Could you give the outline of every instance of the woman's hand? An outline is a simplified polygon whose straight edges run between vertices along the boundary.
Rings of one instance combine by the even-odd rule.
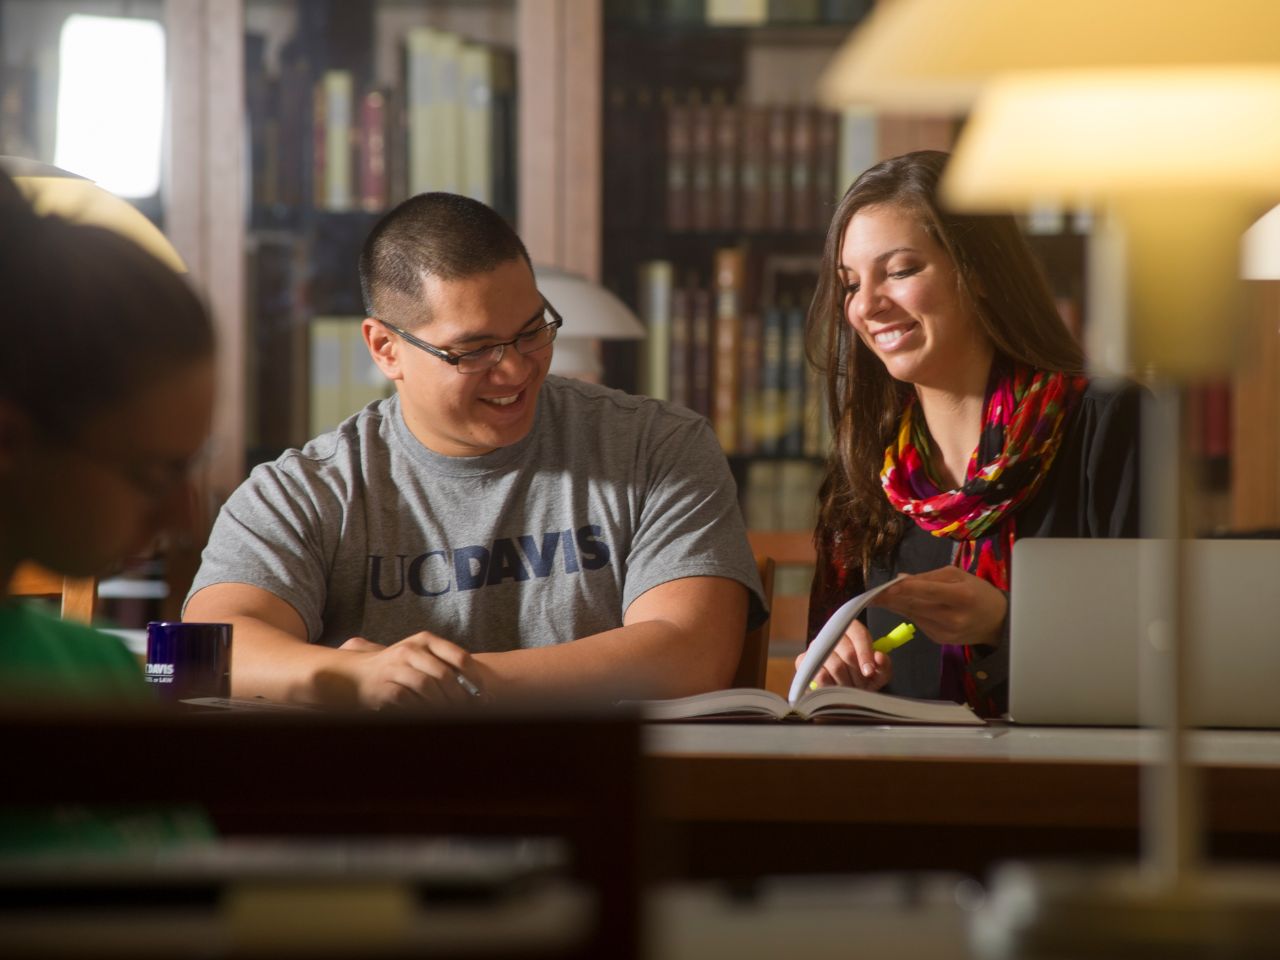
[[[873,652],[872,640],[864,624],[854,619],[813,679],[817,686],[850,686],[873,691],[882,689],[892,678],[892,662],[887,654]],[[796,659],[797,670],[805,655],[801,653]]]
[[[873,605],[891,610],[913,623],[936,643],[963,645],[979,644],[999,645],[1008,611],[1008,596],[988,582],[952,565],[909,576],[882,591],[873,601]]]

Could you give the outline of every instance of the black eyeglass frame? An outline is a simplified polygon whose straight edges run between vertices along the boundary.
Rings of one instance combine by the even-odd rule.
[[[513,345],[521,356],[528,356],[553,344],[564,319],[544,296],[541,312],[549,312],[552,317],[550,321],[531,330],[526,330],[510,340],[492,344],[475,350],[458,353],[450,352],[430,344],[405,330],[379,317],[374,318],[384,326],[412,345],[453,366],[463,375],[483,372],[500,364],[505,354],[506,347]],[[462,370],[460,365],[464,360],[497,350],[495,360],[483,367],[472,370]],[[520,344],[549,328],[552,332],[551,339],[527,352],[520,349]]]

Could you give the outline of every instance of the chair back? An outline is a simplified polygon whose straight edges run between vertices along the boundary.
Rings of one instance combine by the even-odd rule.
[[[67,577],[32,563],[24,563],[19,565],[9,585],[9,595],[24,597],[40,597],[60,600],[60,612],[63,619],[78,621],[86,624],[91,623],[97,597],[97,580],[93,577]]]
[[[762,625],[746,634],[740,659],[733,683],[734,687],[764,688],[766,682],[772,615]],[[772,612],[775,563],[771,556],[756,554],[756,560],[759,574],[763,587],[766,604]]]

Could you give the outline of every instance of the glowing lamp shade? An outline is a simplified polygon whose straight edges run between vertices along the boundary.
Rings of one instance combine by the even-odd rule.
[[[1234,360],[1241,236],[1267,198],[1280,197],[1280,68],[1226,68],[1219,70],[1054,71],[1005,75],[990,82],[970,117],[942,183],[943,201],[954,208],[981,211],[1023,209],[1042,201],[1103,207],[1113,213],[1123,237],[1128,287],[1129,353],[1134,366],[1178,377],[1226,371]]]
[[[0,157],[0,168],[8,174],[38,213],[54,214],[68,221],[108,228],[130,239],[178,272],[186,272],[186,266],[170,242],[156,226],[131,204],[91,181],[68,173],[56,167],[20,158]]]
[[[840,49],[822,78],[820,94],[828,104],[868,103],[891,108],[962,111],[975,102],[989,78],[1005,72],[1068,69],[1206,67],[1280,63],[1280,4],[1270,0],[1216,0],[1212,3],[1171,0],[880,0],[860,27]]]
[[[597,379],[603,372],[594,341],[605,339],[643,339],[647,333],[645,327],[628,307],[607,289],[579,275],[544,266],[535,266],[535,274],[539,290],[564,318],[564,325],[557,338],[550,371],[559,375]]]

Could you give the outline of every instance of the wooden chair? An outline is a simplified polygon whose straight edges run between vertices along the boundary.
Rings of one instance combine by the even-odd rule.
[[[773,619],[772,615],[760,627],[747,633],[732,687],[764,688],[767,674],[769,643]],[[772,611],[773,605],[773,588],[775,563],[771,556],[756,554],[756,561],[767,604]]]
[[[89,624],[92,620],[97,598],[97,580],[93,577],[66,577],[32,563],[24,563],[19,565],[9,585],[9,593],[14,596],[55,598],[60,600],[62,618]]]
[[[775,587],[771,600],[771,641],[774,648],[766,660],[765,688],[784,695],[789,687],[794,670],[794,658],[803,649],[806,637],[809,599],[807,588],[802,592],[788,592],[788,586]],[[749,530],[748,537],[755,554],[771,556],[778,567],[800,570],[806,583],[811,578],[815,559],[812,530]],[[796,577],[783,577],[784,584],[789,578],[794,591]]]

